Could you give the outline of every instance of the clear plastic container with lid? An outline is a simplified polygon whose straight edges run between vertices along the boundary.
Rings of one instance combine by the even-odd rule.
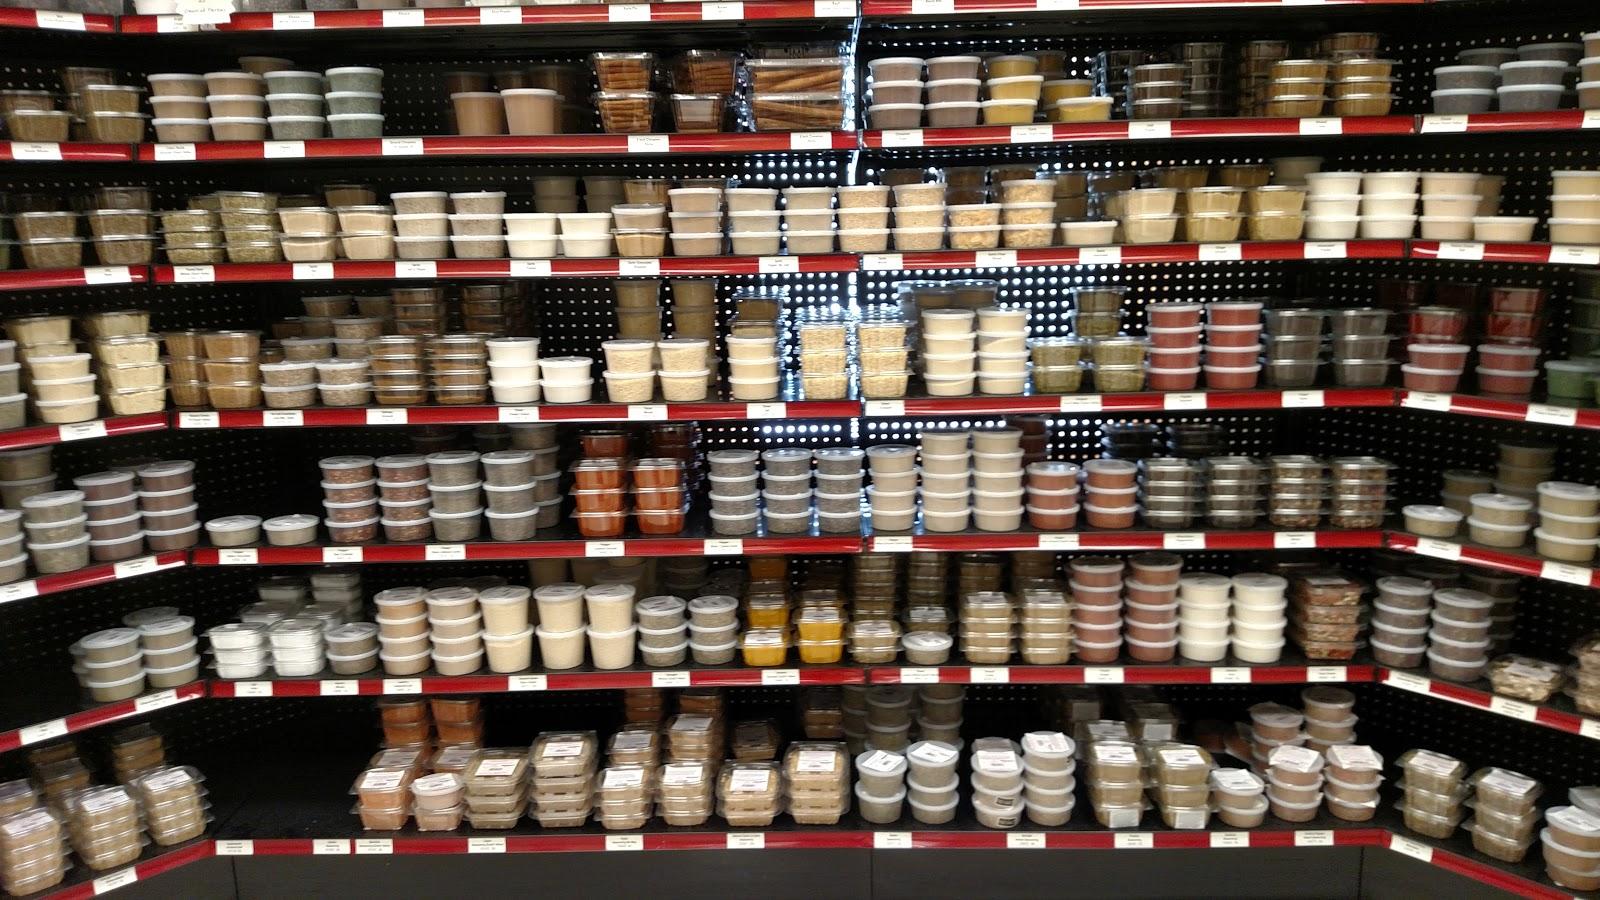
[[[577,775],[594,770],[598,747],[597,736],[592,732],[547,732],[539,735],[534,741],[531,753],[532,766],[536,777]]]
[[[1462,785],[1467,773],[1467,767],[1462,761],[1447,755],[1424,749],[1413,749],[1401,755],[1397,761],[1404,773],[1406,781],[1409,786],[1439,794],[1454,794]]]

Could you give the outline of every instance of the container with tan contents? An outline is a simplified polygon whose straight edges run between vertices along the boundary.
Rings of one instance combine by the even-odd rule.
[[[715,778],[708,763],[701,761],[677,761],[664,766],[660,769],[657,813],[667,825],[686,826],[703,824],[712,813]]]
[[[598,755],[598,739],[594,732],[547,732],[539,735],[534,741],[531,756],[531,763],[535,777],[583,775],[594,771]]]
[[[782,809],[782,775],[776,763],[768,762],[736,762],[723,766],[718,779],[718,815],[734,827],[767,827]]]
[[[789,814],[800,824],[836,824],[848,806],[850,784],[848,758],[843,744],[824,742],[794,742],[784,757],[784,778],[787,790]]]

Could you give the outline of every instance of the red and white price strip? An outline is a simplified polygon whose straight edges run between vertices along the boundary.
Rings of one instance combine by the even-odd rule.
[[[429,544],[424,547],[424,561],[461,561],[466,559],[466,546],[462,544]]]
[[[794,686],[800,684],[800,672],[796,669],[763,669],[760,673],[762,686]]]
[[[744,19],[744,4],[740,2],[701,2],[701,21],[735,21]]]
[[[754,833],[731,833],[726,835],[726,848],[731,850],[744,849],[765,849],[765,835],[759,832]]]
[[[882,144],[883,148],[919,148],[923,146],[923,132],[919,129],[893,129],[883,131],[881,135]]]
[[[409,423],[408,411],[404,408],[384,407],[386,408],[373,408],[365,410],[365,421],[367,425],[404,425]]]
[[[1414,840],[1397,835],[1390,835],[1389,849],[1398,853],[1429,863],[1433,860],[1434,848]]]
[[[1287,390],[1280,393],[1280,404],[1282,408],[1320,408],[1326,406],[1324,390]]]
[[[133,270],[126,266],[94,266],[84,268],[82,272],[85,285],[125,284],[133,281]]]
[[[613,541],[585,541],[585,557],[620,557],[625,555],[624,541],[619,540]]]
[[[1593,584],[1595,579],[1595,572],[1589,568],[1551,561],[1542,562],[1539,578],[1549,580],[1588,587]]]
[[[644,847],[644,839],[642,835],[633,834],[627,835],[616,835],[605,835],[604,846],[605,851],[642,851]]]
[[[1331,117],[1313,117],[1299,119],[1299,134],[1304,136],[1343,135],[1343,118]]]
[[[1314,532],[1278,532],[1273,534],[1273,545],[1275,549],[1303,549],[1316,548],[1316,537]]]
[[[1309,666],[1306,670],[1306,681],[1310,683],[1331,683],[1345,682],[1349,680],[1348,668],[1344,666]]]
[[[65,442],[106,437],[108,433],[106,424],[102,419],[93,421],[61,425],[58,429],[58,437],[61,442]]]
[[[1134,140],[1159,139],[1170,139],[1172,135],[1172,122],[1168,120],[1137,120],[1128,122],[1128,138]]]
[[[269,681],[240,681],[232,683],[233,697],[238,698],[268,698],[274,696],[274,684]]]
[[[1340,241],[1311,241],[1304,244],[1302,248],[1302,254],[1304,259],[1345,259],[1348,255],[1347,243]]]
[[[1462,133],[1468,130],[1469,120],[1467,115],[1422,115],[1421,133],[1425,134],[1436,133]]]
[[[294,263],[291,271],[292,279],[296,281],[315,280],[332,280],[335,276],[334,264],[330,262],[316,262],[314,263]]]
[[[1237,243],[1202,243],[1197,248],[1198,260],[1203,261],[1237,261],[1242,260],[1242,245]]]
[[[689,687],[691,683],[690,673],[686,671],[660,671],[651,673],[651,686],[658,688],[672,688]]]
[[[17,161],[62,161],[60,144],[52,142],[10,142],[9,146],[11,159]]]
[[[214,843],[215,854],[219,856],[249,856],[254,854],[253,840],[219,840]]]
[[[340,563],[361,563],[364,557],[363,548],[359,546],[351,547],[325,547],[322,551],[322,561],[329,564]]]
[[[1047,849],[1047,837],[1044,833],[1034,832],[1016,832],[1006,834],[1006,849]]]
[[[1209,838],[1209,846],[1214,849],[1246,848],[1250,847],[1250,836],[1248,832],[1211,832]]]
[[[1206,394],[1202,392],[1169,392],[1162,395],[1163,410],[1203,410],[1208,408],[1208,399]]]
[[[312,848],[313,855],[351,855],[351,842],[347,839],[313,839]]]
[[[401,679],[384,679],[383,686],[383,692],[387,695],[420,695],[422,691],[422,679],[410,678]]]
[[[382,13],[382,28],[400,28],[421,27],[425,25],[424,9],[384,9]]]
[[[540,411],[538,407],[532,406],[500,406],[498,410],[498,421],[502,423],[515,423],[536,422],[540,421]]]
[[[308,30],[315,28],[315,14],[311,12],[281,12],[272,14],[272,31]]]
[[[1054,130],[1052,125],[1045,124],[1043,125],[1015,125],[1010,127],[1010,142],[1014,144],[1050,142],[1054,140]]]
[[[93,892],[96,896],[125,887],[138,882],[139,876],[136,867],[129,868],[95,879],[92,883]]]
[[[873,832],[873,843],[874,849],[913,849],[914,843],[912,832],[900,832]]]
[[[1450,412],[1452,399],[1451,394],[1411,391],[1406,391],[1401,401],[1401,407],[1421,409],[1439,412]]]
[[[1172,550],[1204,550],[1206,546],[1206,535],[1202,533],[1175,533],[1163,533],[1163,549]]]
[[[1121,684],[1125,682],[1125,670],[1120,667],[1085,667],[1083,671],[1084,675],[1084,682],[1088,684]]]
[[[262,145],[262,154],[264,159],[304,158],[306,154],[305,141],[264,141]]]
[[[1600,265],[1600,247],[1592,246],[1552,245],[1549,252],[1548,261],[1553,264],[1567,264],[1591,266]]]
[[[703,554],[707,556],[724,555],[740,556],[744,554],[744,547],[742,539],[734,538],[715,538],[703,540]]]
[[[196,161],[196,149],[194,143],[164,143],[154,145],[153,156],[156,162],[173,162]]]
[[[467,849],[468,854],[478,854],[489,853],[504,854],[507,849],[507,839],[503,837],[492,837],[488,838],[468,838]]]
[[[1252,682],[1252,674],[1251,669],[1244,667],[1212,667],[1210,671],[1210,681],[1215,684],[1247,684]]]
[[[522,24],[522,11],[520,7],[511,6],[509,7],[483,7],[479,9],[479,26],[515,25]]]
[[[1440,243],[1435,257],[1442,260],[1482,261],[1484,257],[1485,245],[1479,242],[1444,241]]]
[[[0,585],[0,603],[9,602],[32,598],[38,596],[38,586],[35,580],[31,579],[4,585]]]
[[[354,842],[354,855],[389,855],[393,853],[393,839],[357,838]]]
[[[899,681],[903,684],[936,684],[940,682],[940,673],[938,668],[926,667],[902,667],[899,671]]]
[[[215,412],[179,412],[177,419],[177,428],[182,429],[208,429],[220,427],[220,415]]]
[[[762,274],[794,274],[800,272],[799,257],[795,256],[763,256],[758,258],[758,272]]]
[[[1489,697],[1488,709],[1500,715],[1532,723],[1537,717],[1537,707],[1531,704],[1496,695]]]
[[[253,548],[223,548],[217,550],[217,560],[219,565],[258,565],[258,551]]]
[[[68,725],[64,718],[57,718],[49,721],[26,726],[18,730],[20,744],[26,746],[64,736],[68,733]]]
[[[632,154],[658,154],[670,152],[670,141],[668,136],[664,134],[633,134],[627,136],[627,153]],[[611,6],[610,9],[615,10],[618,6]]]
[[[173,267],[173,282],[178,283],[211,283],[215,281],[215,270],[213,265],[179,265]]]
[[[515,692],[538,691],[544,691],[548,689],[548,677],[544,675],[513,675],[507,677],[507,690]]]
[[[1006,667],[970,667],[969,672],[969,681],[974,684],[1005,684],[1010,683],[1010,670]]]
[[[1332,830],[1296,830],[1294,834],[1294,846],[1333,846],[1335,838]]]
[[[1462,546],[1457,543],[1445,541],[1433,538],[1417,538],[1414,550],[1415,554],[1455,561],[1460,560],[1462,555]]]
[[[609,21],[614,23],[623,22],[651,22],[651,4],[637,4],[614,4],[608,7],[608,15]]]
[[[753,402],[746,404],[746,417],[750,419],[782,419],[787,417],[787,405],[782,402]]]
[[[326,680],[319,682],[319,696],[359,696],[359,682],[352,679],[339,679],[337,680]]]
[[[1116,832],[1114,836],[1114,849],[1154,849],[1154,834],[1146,832]]]
[[[1577,412],[1575,408],[1556,406],[1545,404],[1529,404],[1524,413],[1524,420],[1530,423],[1546,424],[1567,427],[1574,427],[1577,422]]]

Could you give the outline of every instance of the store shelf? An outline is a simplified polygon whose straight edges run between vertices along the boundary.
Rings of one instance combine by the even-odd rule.
[[[1320,6],[1367,6],[1416,5],[1435,0],[863,0],[862,16],[935,16],[946,15],[1038,12],[1055,14],[1074,11],[1093,12],[1119,10],[1135,11],[1249,9],[1256,10],[1302,6],[1311,3]]]
[[[1558,110],[1542,112],[1493,112],[1464,115],[1425,114],[1418,117],[1418,134],[1467,133],[1471,134],[1545,131],[1577,131],[1600,127],[1600,110]]]
[[[1540,882],[1520,872],[1511,871],[1498,864],[1477,859],[1460,852],[1440,846],[1439,842],[1401,834],[1396,830],[1385,831],[1385,839],[1378,845],[1396,853],[1529,900],[1576,900],[1573,893],[1550,884]],[[1543,866],[1538,863],[1540,850],[1533,848],[1519,869],[1530,874],[1543,872]]]
[[[104,704],[57,718],[41,721],[12,730],[0,732],[0,753],[94,728],[106,724],[203,698],[206,694],[205,682],[195,681],[177,688],[151,692],[129,700]]]
[[[863,271],[915,271],[935,269],[990,268],[1027,268],[1045,266],[1112,265],[1151,263],[1354,259],[1402,259],[1406,253],[1405,240],[1364,240],[1352,241],[1309,242],[1303,241],[1208,243],[1140,244],[1007,250],[905,252],[862,255]]]
[[[1193,552],[1286,549],[1375,549],[1383,546],[1384,531],[1374,530],[1258,531],[1111,531],[1089,530],[1073,532],[1045,533],[1030,529],[1006,532],[982,532],[972,531],[944,534],[873,535],[866,540],[866,549],[871,552],[947,551],[951,552],[1041,550],[1072,551],[1135,551],[1161,549]]]
[[[103,875],[90,872],[80,865],[69,874],[67,884],[35,895],[46,900],[85,900],[138,883],[215,855],[215,842],[208,838],[199,838],[172,848],[151,847],[147,849],[142,859],[133,865],[111,871]]]
[[[208,688],[209,697],[222,698],[415,695],[504,693],[641,688],[677,688],[719,686],[830,685],[866,683],[866,670],[860,667],[807,665],[796,667],[751,668],[743,667],[695,667],[684,669],[657,669],[638,667],[626,670],[602,671],[593,669],[537,673],[443,676],[428,673],[415,677],[386,677],[370,675],[343,679],[326,677],[232,681],[212,680]]]
[[[864,131],[860,137],[868,149],[896,149],[991,146],[1030,143],[1249,138],[1253,137],[1410,135],[1416,131],[1416,117],[1407,115],[1385,116],[1292,118],[1202,118],[1163,120],[1119,120],[1085,123],[1062,123]]]
[[[62,11],[36,10],[17,7],[0,8],[0,28],[29,29],[99,33],[111,33],[117,31],[117,17],[112,15],[90,14]]]
[[[0,432],[0,451],[11,450],[107,437],[164,430],[168,428],[168,415],[164,412],[159,412],[107,418],[69,424],[32,426]]]
[[[1535,555],[1530,547],[1511,550],[1492,548],[1466,543],[1424,537],[1402,532],[1387,532],[1384,546],[1396,550],[1515,573],[1520,575],[1596,589],[1600,589],[1600,570],[1585,566],[1548,560]]]
[[[450,425],[541,422],[709,421],[784,419],[850,418],[861,415],[861,405],[854,401],[717,402],[690,403],[529,405],[519,406],[473,406],[338,408],[312,408],[297,410],[176,411],[173,416],[173,427],[180,430],[291,427],[345,427],[375,425]]]
[[[1401,390],[1398,394],[1398,405],[1404,408],[1537,424],[1600,430],[1600,408],[1571,406],[1455,394],[1446,394]]]
[[[1409,245],[1409,257],[1419,259],[1592,266],[1600,264],[1600,245],[1567,245],[1544,243],[1490,243],[1467,241],[1446,242],[1413,240]]]
[[[1301,659],[1296,664],[1292,650],[1287,659],[1271,665],[1252,665],[1229,661],[1225,664],[1142,664],[1087,666],[1082,665],[948,666],[929,667],[875,666],[868,669],[869,682],[875,684],[916,684],[939,683],[976,684],[1004,683],[1021,684],[1143,684],[1152,685],[1197,684],[1266,684],[1361,683],[1374,681],[1376,670],[1371,664],[1312,665]]]
[[[512,278],[741,275],[796,273],[849,272],[858,270],[858,258],[850,254],[787,256],[741,256],[519,260],[506,259],[452,259],[432,261],[345,261],[334,262],[154,266],[154,282],[162,284],[189,283],[262,283],[345,280],[430,280],[442,278]]]
[[[21,269],[0,271],[0,292],[40,290],[54,288],[143,283],[149,279],[149,268],[142,266],[95,266],[90,267],[55,269]]]
[[[856,13],[854,0],[741,0],[709,2],[679,2],[550,6],[442,8],[265,13],[234,13],[229,21],[214,28],[223,32],[306,31],[430,28],[469,28],[515,26],[581,26],[594,25],[630,27],[648,23],[679,23],[808,20],[852,19]],[[188,31],[177,15],[145,16],[122,16],[119,30],[133,35]]]
[[[1255,410],[1323,408],[1389,407],[1395,404],[1395,391],[1391,388],[1314,388],[1298,390],[1213,391],[1175,392],[1040,394],[1021,396],[912,397],[895,400],[867,400],[862,404],[864,416],[933,416],[981,414],[1068,413],[1217,410]]]
[[[1497,695],[1478,687],[1443,681],[1420,674],[1383,667],[1378,670],[1377,679],[1381,684],[1439,699],[1600,741],[1600,720],[1546,705],[1536,704]]]
[[[0,141],[0,161],[55,162],[126,162],[134,159],[131,145],[79,142],[59,143],[47,142]],[[12,11],[0,8],[0,12]]]
[[[94,586],[185,566],[188,562],[188,553],[184,551],[170,551],[112,563],[102,563],[65,573],[39,576],[35,578],[0,585],[0,604],[12,602]]]
[[[394,157],[475,158],[533,156],[702,155],[807,151],[854,150],[858,145],[855,131],[686,134],[583,134],[536,136],[460,136],[452,135],[358,139],[325,139],[298,141],[246,141],[140,144],[137,149],[138,161],[156,163],[304,159],[357,159]]]
[[[552,558],[643,556],[649,557],[784,554],[859,554],[861,543],[858,535],[798,535],[789,536],[709,537],[636,537],[608,540],[551,540],[464,543],[460,544],[396,544],[238,548],[196,548],[190,558],[195,566],[318,565],[336,563],[399,563],[403,562],[517,560]]]

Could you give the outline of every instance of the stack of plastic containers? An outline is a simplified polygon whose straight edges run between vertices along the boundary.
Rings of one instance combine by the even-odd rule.
[[[702,825],[712,812],[715,776],[710,765],[704,761],[671,761],[661,768],[658,789],[658,812],[666,824],[678,826]]]
[[[1126,828],[1138,826],[1145,809],[1146,758],[1138,744],[1119,740],[1096,740],[1090,744],[1088,757],[1089,777],[1089,794],[1098,823],[1107,828]]]
[[[1237,828],[1249,828],[1259,826],[1264,820],[1269,804],[1264,794],[1266,783],[1258,776],[1246,769],[1218,768],[1210,772],[1210,783],[1217,816],[1226,825]]]
[[[709,452],[705,457],[710,471],[710,517],[713,530],[720,534],[749,534],[755,531],[760,518],[757,462],[759,455],[757,451],[749,449],[726,449]]]
[[[866,708],[866,745],[873,749],[902,753],[910,743],[909,736],[912,723],[912,694],[910,689],[902,686],[879,686],[868,690],[865,696]]]
[[[635,611],[638,618],[639,651],[645,663],[652,666],[676,665],[683,662],[688,652],[688,624],[685,618],[686,602],[679,597],[664,595],[644,598],[636,604]]]
[[[1250,706],[1251,727],[1247,733],[1253,760],[1260,767],[1268,763],[1272,751],[1283,745],[1303,745],[1306,739],[1302,729],[1304,715],[1301,711],[1275,703],[1265,702]]]
[[[1186,659],[1198,662],[1216,662],[1224,658],[1228,652],[1231,612],[1230,579],[1225,576],[1206,573],[1191,573],[1180,576],[1177,600],[1179,605],[1179,652]]]
[[[976,316],[973,310],[942,308],[921,310],[920,353],[924,386],[929,396],[964,396],[972,393],[976,377]]]
[[[478,669],[484,656],[482,618],[476,589],[465,586],[438,588],[428,591],[425,600],[427,607],[432,660],[435,669],[441,674],[455,675],[468,674]]]
[[[1429,581],[1401,576],[1379,578],[1375,583],[1378,593],[1374,603],[1371,644],[1374,659],[1382,665],[1413,669],[1422,664],[1427,646],[1426,635],[1429,630],[1433,588]]]
[[[1023,807],[1029,821],[1044,826],[1063,825],[1070,819],[1075,803],[1075,743],[1061,732],[1037,731],[1025,734],[1021,740],[1023,777]]]
[[[1317,752],[1324,752],[1333,747],[1354,743],[1357,718],[1354,713],[1355,696],[1345,689],[1328,686],[1315,686],[1302,690],[1301,695],[1305,718],[1306,745]]]
[[[1268,519],[1273,525],[1284,528],[1315,528],[1321,521],[1326,509],[1329,493],[1326,463],[1314,456],[1298,455],[1284,455],[1269,457],[1270,479],[1268,501]]]
[[[1197,385],[1201,362],[1201,304],[1186,302],[1151,303],[1146,309],[1148,324],[1146,331],[1149,337],[1149,369],[1147,373],[1150,385],[1155,390],[1191,390]],[[1080,305],[1100,296],[1096,294],[1074,294],[1074,300]],[[1116,288],[1118,304],[1107,312],[1116,316],[1124,288]]]
[[[1600,874],[1595,863],[1596,854],[1600,852],[1600,816],[1576,805],[1551,807],[1545,814],[1546,827],[1539,834],[1547,874],[1557,884],[1577,890],[1592,890],[1600,883]]]
[[[835,825],[850,805],[850,763],[843,744],[826,742],[801,742],[792,743],[784,756],[783,767],[787,811],[798,824]]]
[[[1021,524],[1023,513],[1023,451],[1021,447],[1022,430],[1017,428],[979,429],[972,432],[973,493],[973,523],[983,531],[1012,531]]]
[[[1024,307],[1007,308],[985,307],[977,310],[977,386],[980,393],[992,395],[1014,395],[1022,393],[1028,374],[1028,310]],[[1038,181],[1046,197],[1052,189],[1052,182]],[[1039,204],[1008,204],[1008,206],[1033,206]],[[1007,184],[1034,184],[1034,182],[1013,182]],[[1045,205],[1053,207],[1053,203],[1047,200]]]
[[[1267,481],[1266,468],[1259,460],[1241,456],[1207,458],[1206,514],[1208,522],[1217,528],[1249,528],[1255,526],[1260,516],[1263,502],[1263,490]]]
[[[1592,485],[1567,482],[1542,482],[1536,487],[1539,523],[1533,532],[1539,555],[1568,562],[1587,563],[1594,559],[1600,528],[1600,489]]]
[[[1076,656],[1080,662],[1091,664],[1111,663],[1117,660],[1123,642],[1122,631],[1124,561],[1111,557],[1077,557],[1069,563],[1069,586],[1072,592],[1072,627]]]
[[[1232,577],[1232,651],[1235,658],[1246,663],[1273,663],[1279,659],[1285,642],[1284,633],[1287,622],[1285,615],[1287,580],[1280,576],[1263,573],[1243,573]]]
[[[1360,646],[1360,639],[1364,629],[1365,611],[1361,600],[1365,585],[1340,574],[1298,576],[1292,581],[1289,636],[1309,659],[1349,660]]]
[[[215,667],[219,677],[231,680],[255,678],[265,673],[270,657],[266,625],[250,623],[231,623],[214,627],[205,634],[213,654]]]
[[[545,732],[536,737],[531,751],[529,789],[533,817],[544,827],[576,827],[582,825],[593,809],[599,753],[596,736],[591,732]],[[619,817],[637,816],[636,807],[641,801],[648,811],[648,798],[625,807],[618,807]]]
[[[207,792],[202,785],[202,775],[192,767],[159,767],[147,771],[129,781],[129,786],[141,806],[149,835],[158,846],[169,846],[193,839],[203,833],[209,820],[206,814],[209,807],[205,801]]]
[[[900,819],[906,795],[905,778],[908,767],[904,754],[881,750],[866,750],[855,757],[857,779],[854,789],[858,810],[863,819],[874,824],[890,824]]]
[[[919,439],[922,458],[920,496],[924,530],[931,532],[952,532],[964,530],[970,521],[972,496],[971,481],[972,456],[969,446],[970,433],[966,431],[952,431],[944,432],[924,430]]]
[[[1170,828],[1182,830],[1197,830],[1206,828],[1211,814],[1209,776],[1215,765],[1210,753],[1200,747],[1182,744],[1157,745],[1151,751],[1156,806],[1160,809],[1164,823]]]
[[[614,764],[600,771],[595,789],[596,801],[599,809],[595,816],[606,830],[623,830],[643,827],[653,813],[654,786],[652,782],[652,772],[637,764]],[[539,799],[536,792],[535,803]]]
[[[583,596],[588,618],[587,634],[592,664],[599,669],[620,669],[632,665],[635,653],[637,628],[634,622],[635,588],[630,584],[617,583],[596,585],[586,589]]]
[[[1083,464],[1085,482],[1084,515],[1091,528],[1124,529],[1133,527],[1138,511],[1136,476],[1139,468],[1132,462],[1118,459],[1092,459]]]
[[[40,806],[21,811],[0,820],[0,885],[11,895],[30,894],[59,883],[68,867],[65,837],[61,822],[55,813]]]
[[[1369,746],[1350,744],[1336,744],[1325,749],[1324,791],[1328,809],[1337,818],[1348,821],[1368,821],[1375,816],[1379,800],[1378,788],[1382,781],[1383,759]],[[1312,707],[1308,702],[1307,711],[1310,716]]]
[[[861,521],[862,465],[865,454],[860,448],[819,448],[813,452],[816,465],[814,498],[818,513],[819,530],[825,533],[859,533]]]
[[[955,746],[937,741],[920,741],[907,748],[906,758],[909,768],[907,783],[907,800],[911,807],[914,820],[926,824],[942,824],[953,820],[959,799],[959,777],[956,770],[960,755]]]
[[[126,864],[138,858],[146,841],[139,806],[124,787],[93,786],[67,795],[62,806],[68,818],[67,824],[73,849],[88,867],[95,870],[102,870]]]
[[[813,511],[812,462],[813,452],[803,448],[776,448],[761,452],[762,465],[761,481],[763,504],[762,517],[768,533],[800,533],[809,530]]]
[[[458,828],[466,812],[464,801],[465,779],[455,772],[442,771],[416,778],[411,785],[413,803],[411,811],[419,831],[452,831]]]
[[[146,678],[152,687],[165,688],[187,683],[198,677],[200,661],[197,648],[198,642],[194,635],[194,619],[187,616],[171,616],[141,623],[137,626]]]
[[[690,600],[687,607],[690,617],[688,629],[691,652],[696,662],[702,664],[725,664],[733,660],[738,642],[738,599],[727,595],[704,595]]]
[[[930,251],[942,249],[944,242],[946,209],[945,204],[946,184],[941,182],[918,182],[893,186],[893,224],[892,235],[894,249],[898,251]]]
[[[309,618],[287,618],[273,625],[268,632],[272,652],[274,672],[280,677],[314,676],[324,668],[326,651],[323,623]]]
[[[371,830],[394,830],[403,827],[410,818],[410,785],[416,774],[415,769],[406,767],[373,767],[361,772],[351,790],[358,797],[356,811],[360,816],[364,828]]]
[[[464,798],[468,822],[476,829],[508,829],[514,826],[528,808],[529,755],[524,751],[513,749],[487,748],[474,753],[462,774],[466,782]]]
[[[1528,776],[1498,767],[1487,767],[1474,773],[1469,780],[1475,793],[1469,804],[1474,810],[1474,817],[1465,825],[1472,834],[1475,849],[1495,859],[1510,863],[1520,862],[1533,842],[1541,814],[1535,803],[1543,791],[1543,785]]]
[[[1144,661],[1166,661],[1176,655],[1178,646],[1179,604],[1177,595],[1182,564],[1181,557],[1163,552],[1137,554],[1129,560],[1130,576],[1124,585],[1126,596],[1124,608],[1125,639],[1131,657]]]
[[[1020,820],[1022,810],[1023,764],[1014,743],[1007,738],[995,737],[977,738],[972,745],[971,764],[974,811],[979,822],[986,827],[1004,829],[1015,827]]]
[[[908,445],[880,445],[866,449],[866,457],[872,483],[866,490],[873,519],[873,530],[898,531],[909,529],[915,520],[918,473],[915,448]]]
[[[1031,664],[1064,664],[1070,659],[1073,640],[1071,612],[1072,606],[1065,594],[1058,590],[1034,588],[1021,591],[1020,630],[1022,659]]]
[[[1435,591],[1432,598],[1431,627],[1427,634],[1429,646],[1427,653],[1430,674],[1452,681],[1475,681],[1481,677],[1488,663],[1490,613],[1494,602],[1488,595],[1466,588],[1452,587]]]
[[[1397,763],[1405,774],[1398,786],[1404,791],[1400,806],[1406,828],[1429,837],[1443,839],[1451,837],[1465,814],[1464,802],[1472,789],[1466,782],[1467,768],[1463,762],[1453,757],[1424,749],[1414,749],[1402,754]]]
[[[775,762],[744,761],[728,763],[722,767],[718,777],[718,815],[730,825],[737,827],[767,827],[784,808],[783,775]]]
[[[1037,461],[1027,466],[1025,507],[1030,525],[1045,530],[1069,530],[1075,528],[1080,510],[1078,477],[1080,470],[1076,464],[1060,461]]]
[[[1323,755],[1305,747],[1294,744],[1284,744],[1273,748],[1268,757],[1266,797],[1274,817],[1287,822],[1306,822],[1315,818],[1322,803],[1324,779],[1323,770],[1325,763]]]
[[[1262,347],[1260,339],[1262,332],[1262,303],[1255,301],[1210,302],[1206,308],[1206,353],[1204,369],[1207,387],[1214,389],[1237,390],[1255,388],[1262,367],[1258,360]]]
[[[961,685],[926,685],[917,688],[917,729],[923,741],[936,741],[958,748],[963,744],[959,734],[963,722],[965,690]]]

